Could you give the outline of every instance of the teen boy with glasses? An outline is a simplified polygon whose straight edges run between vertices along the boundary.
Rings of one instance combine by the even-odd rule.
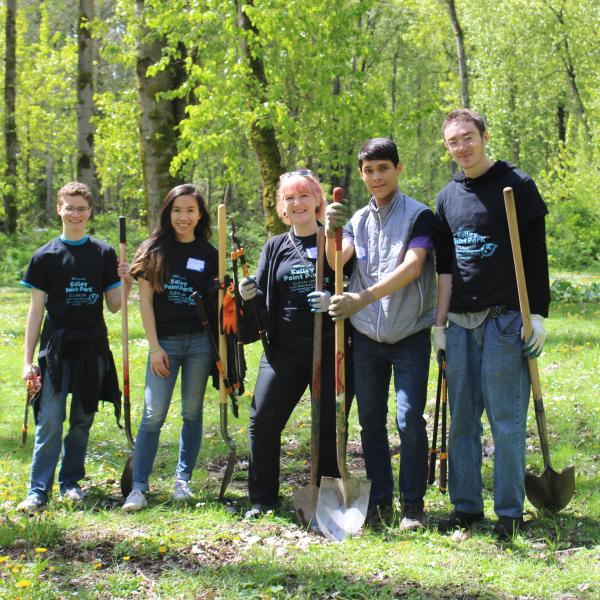
[[[449,439],[449,494],[455,510],[438,524],[442,531],[471,525],[483,519],[481,417],[485,408],[494,440],[494,509],[498,517],[494,530],[501,537],[511,537],[523,524],[526,426],[530,384],[526,356],[539,356],[546,336],[543,325],[550,301],[544,219],[547,209],[532,178],[505,161],[491,161],[486,152],[489,137],[483,117],[474,111],[459,109],[448,114],[441,128],[445,146],[461,170],[438,195],[434,225],[439,290],[434,342],[435,352],[445,350],[451,421]],[[514,191],[527,287],[532,314],[533,336],[524,343],[515,274],[502,189],[512,187]]]
[[[103,316],[103,296],[110,311],[114,313],[121,307],[120,275],[125,277],[129,288],[128,264],[118,264],[115,252],[109,245],[89,237],[85,231],[90,217],[92,197],[89,188],[82,183],[70,182],[58,192],[57,212],[62,222],[62,234],[41,247],[34,253],[21,283],[32,290],[25,334],[23,378],[27,380],[36,370],[33,364],[35,350],[41,335],[39,358],[42,387],[34,402],[36,429],[28,496],[16,508],[23,512],[34,512],[44,508],[51,492],[56,468],[61,451],[62,459],[58,477],[61,496],[72,502],[79,502],[84,496],[79,484],[85,473],[84,465],[90,428],[100,400],[114,402],[117,419],[120,411],[120,394],[114,361],[109,348],[107,331]],[[66,397],[70,391],[72,396],[69,418],[69,430],[63,441],[63,422],[66,416]]]
[[[387,429],[388,398],[390,379],[393,371],[396,396],[396,420],[401,442],[399,488],[403,514],[401,530],[415,530],[426,524],[423,499],[426,489],[428,444],[423,413],[425,407],[430,353],[430,328],[434,321],[435,289],[432,230],[433,214],[429,208],[404,194],[397,187],[402,168],[395,143],[385,137],[367,140],[361,147],[358,157],[360,175],[371,196],[369,203],[350,218],[348,206],[342,203],[331,203],[326,210],[327,255],[330,265],[334,263],[335,248],[334,241],[335,229],[344,224],[342,248],[344,263],[355,256],[348,293],[332,297],[329,313],[335,320],[349,318],[355,329],[353,348],[356,393],[364,458],[371,489],[367,522],[374,525],[391,517],[394,485]]]

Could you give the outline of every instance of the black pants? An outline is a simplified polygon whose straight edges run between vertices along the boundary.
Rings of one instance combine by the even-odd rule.
[[[251,405],[249,430],[250,444],[250,458],[248,482],[250,502],[273,506],[278,502],[280,465],[281,434],[292,412],[311,382],[312,376],[312,339],[303,342],[278,340],[273,346],[273,360],[270,364],[263,355],[260,361],[259,371]],[[336,455],[334,348],[333,336],[325,336],[323,340],[321,368],[321,402],[319,468],[319,480],[322,475],[339,477]],[[346,351],[346,409],[348,413],[353,395],[351,355]]]

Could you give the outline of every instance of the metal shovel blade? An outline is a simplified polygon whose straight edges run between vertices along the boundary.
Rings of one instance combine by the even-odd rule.
[[[532,473],[527,473],[525,479],[525,488],[527,497],[532,504],[538,509],[544,509],[553,512],[557,512],[566,507],[574,494],[575,488],[575,475],[574,466],[567,466],[563,471],[558,472],[548,466],[539,477]]]
[[[121,491],[124,498],[126,499],[132,490],[133,478],[133,454],[129,454],[124,468],[121,476],[120,483]]]
[[[322,533],[331,540],[342,541],[348,536],[357,534],[364,523],[367,513],[371,484],[370,480],[347,479],[322,477],[321,481],[316,513],[317,522]]]
[[[305,527],[309,527],[315,518],[319,492],[319,488],[311,483],[300,488],[294,489],[293,496],[296,513],[300,523]]]

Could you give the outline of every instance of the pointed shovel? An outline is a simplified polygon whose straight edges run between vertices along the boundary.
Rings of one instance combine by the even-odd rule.
[[[318,468],[320,437],[321,366],[322,350],[322,325],[323,313],[317,312],[314,317],[313,351],[311,395],[311,470],[309,484],[294,490],[293,494],[296,511],[299,521],[306,527],[310,526],[315,516],[319,489],[317,485],[318,481]],[[324,257],[324,229],[320,227],[317,233],[317,255],[315,285],[315,291],[322,291],[323,287]]]
[[[536,418],[544,464],[544,470],[540,476],[528,472],[525,477],[525,488],[527,497],[536,508],[557,512],[567,506],[575,491],[575,476],[573,464],[569,466],[560,472],[555,471],[551,465],[548,444],[545,416],[538,365],[535,357],[529,357],[528,362]],[[531,339],[532,331],[530,311],[522,259],[518,225],[516,216],[514,196],[512,188],[508,187],[503,190],[517,282],[520,308],[523,322],[525,340]]]
[[[316,516],[319,527],[326,537],[335,541],[342,541],[346,536],[357,534],[364,522],[367,514],[371,483],[369,480],[351,479],[346,464],[347,427],[346,422],[344,320],[335,321],[335,333],[336,429],[337,462],[341,478],[322,477],[317,505]],[[342,231],[339,227],[336,231],[335,246],[335,295],[343,295],[343,276]],[[341,202],[344,194],[343,189],[338,187],[333,190],[334,201]]]

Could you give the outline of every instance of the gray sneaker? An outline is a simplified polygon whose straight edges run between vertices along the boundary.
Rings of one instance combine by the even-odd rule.
[[[412,507],[407,507],[404,512],[399,528],[402,531],[414,531],[426,527],[427,521],[426,515],[423,509]]]
[[[74,504],[80,503],[84,497],[84,493],[82,489],[78,487],[71,487],[66,490],[61,494],[61,498]]]
[[[138,511],[148,506],[144,493],[139,490],[134,489],[128,496],[125,502],[122,507],[122,510],[126,512],[131,512]]]
[[[36,495],[28,495],[25,500],[24,500],[17,505],[16,510],[19,512],[33,513],[41,511],[45,509],[46,502],[44,501]]]
[[[176,479],[174,486],[173,497],[174,501],[179,502],[190,502],[193,498],[193,494],[190,485],[189,481],[181,479]]]

